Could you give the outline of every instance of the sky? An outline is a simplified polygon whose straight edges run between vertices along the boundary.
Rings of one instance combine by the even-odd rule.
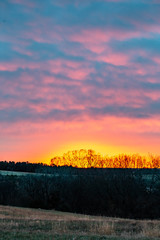
[[[146,154],[150,153],[160,155],[160,13],[160,0],[44,0],[2,0],[0,4],[0,160],[15,161],[43,162],[49,163],[51,158],[64,152],[81,148],[92,149],[102,154],[114,155],[120,153],[134,154],[132,153]]]

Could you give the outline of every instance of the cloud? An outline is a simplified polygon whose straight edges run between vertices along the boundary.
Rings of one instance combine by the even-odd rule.
[[[110,68],[110,66],[99,69],[91,65],[86,66],[79,62],[59,60],[59,61],[48,62],[44,66],[39,64],[37,69],[17,69],[12,78],[11,73],[6,79],[4,73],[1,91],[1,114],[0,122],[28,121],[30,122],[51,120],[56,121],[75,121],[75,119],[82,119],[87,116],[91,118],[100,118],[104,116],[112,116],[134,118],[149,118],[160,114],[159,113],[158,107],[160,103],[159,94],[160,87],[158,82],[153,82],[149,80],[145,82],[141,75],[137,77],[133,76],[134,81],[128,77],[124,70],[119,67],[119,73],[116,72],[117,66]],[[83,73],[81,69],[83,69],[85,75],[81,74]]]

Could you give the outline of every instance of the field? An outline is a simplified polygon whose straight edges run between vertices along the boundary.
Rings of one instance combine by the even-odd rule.
[[[115,218],[99,217],[77,214],[68,213],[51,210],[32,209],[6,206],[0,206],[0,239],[7,240],[24,240],[22,239],[40,240],[45,239],[50,240],[67,239],[65,240],[73,239],[86,240],[91,239],[96,240],[100,239],[113,240],[131,239],[130,240],[136,239],[147,240],[153,240],[160,239],[160,221],[156,220],[153,221],[149,220],[134,220]]]

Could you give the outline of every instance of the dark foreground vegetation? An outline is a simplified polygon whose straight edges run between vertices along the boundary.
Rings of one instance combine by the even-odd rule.
[[[51,167],[43,169],[51,174],[49,174],[15,175],[8,175],[8,176],[0,174],[0,204],[35,208],[54,209],[64,211],[95,215],[102,215],[116,217],[143,219],[153,219],[160,218],[160,170],[156,169],[80,169],[69,167]],[[43,167],[39,166],[42,172]]]

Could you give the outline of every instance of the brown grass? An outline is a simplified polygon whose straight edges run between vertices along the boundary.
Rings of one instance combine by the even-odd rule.
[[[143,239],[147,240],[156,239],[160,239],[160,221],[156,220],[153,221],[149,220],[133,220],[116,218],[100,217],[91,216],[76,214],[54,211],[35,209],[22,208],[5,206],[0,206],[0,239],[10,239],[14,240],[15,239],[53,239],[111,239],[109,240],[118,239]]]

